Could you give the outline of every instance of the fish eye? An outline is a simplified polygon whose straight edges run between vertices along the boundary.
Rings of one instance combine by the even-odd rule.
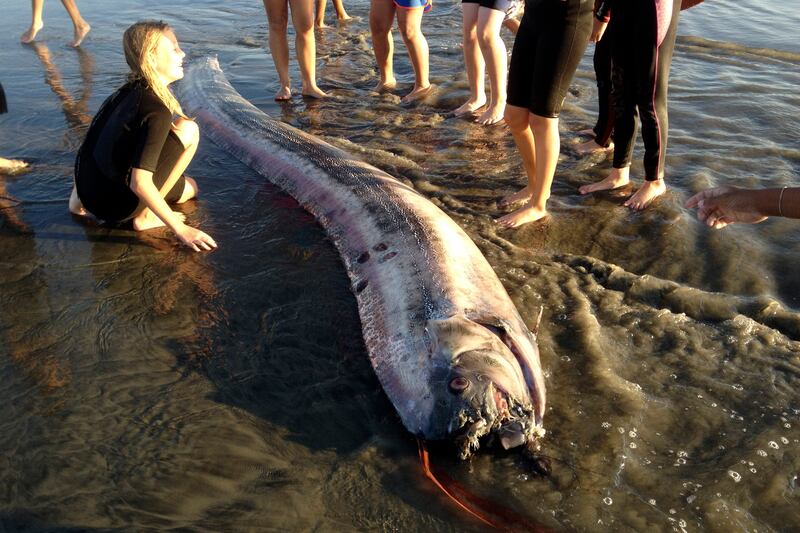
[[[461,393],[469,387],[470,381],[464,377],[459,376],[455,378],[450,382],[449,386],[450,390],[457,393]]]

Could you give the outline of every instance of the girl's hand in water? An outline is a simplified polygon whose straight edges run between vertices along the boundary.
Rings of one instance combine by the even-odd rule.
[[[200,230],[184,224],[182,228],[178,231],[176,233],[181,242],[192,249],[197,252],[202,251],[209,251],[218,247],[213,238]]]

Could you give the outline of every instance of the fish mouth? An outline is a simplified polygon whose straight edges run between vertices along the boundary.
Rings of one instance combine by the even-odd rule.
[[[533,406],[526,406],[516,401],[493,381],[486,385],[486,392],[480,405],[468,405],[458,411],[451,422],[451,435],[462,460],[468,458],[480,448],[481,440],[494,440],[507,450],[523,445],[536,449],[540,438],[544,435],[544,429],[535,423],[534,410]]]

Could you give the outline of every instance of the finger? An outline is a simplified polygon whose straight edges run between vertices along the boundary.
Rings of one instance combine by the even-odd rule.
[[[698,209],[697,214],[698,218],[702,221],[706,221],[715,214],[717,210],[716,206],[707,204],[702,204]]]
[[[205,241],[213,247],[216,248],[217,246],[217,244],[212,237],[211,237],[207,235],[205,237]]]
[[[696,194],[689,198],[686,203],[684,207],[691,208],[697,207],[699,203],[703,201],[707,196],[707,191],[703,191]]]

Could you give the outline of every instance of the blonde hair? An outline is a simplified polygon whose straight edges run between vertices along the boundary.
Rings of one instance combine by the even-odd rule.
[[[169,25],[163,21],[148,20],[135,23],[126,30],[123,37],[123,48],[126,61],[131,70],[128,76],[129,81],[143,80],[171,113],[187,118],[177,100],[167,85],[163,83],[156,71],[156,51],[160,36],[171,29]]]

